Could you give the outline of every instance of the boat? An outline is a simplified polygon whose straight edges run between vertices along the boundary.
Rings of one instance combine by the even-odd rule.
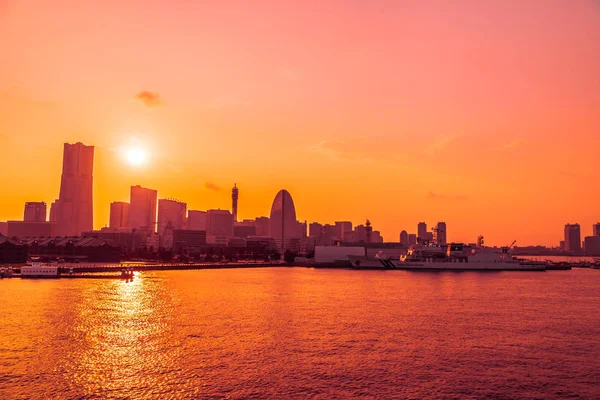
[[[353,256],[347,256],[353,269],[391,269],[414,270],[447,271],[546,271],[547,263],[543,262],[519,259],[510,255],[510,247],[494,248],[488,248],[458,243],[452,243],[447,246],[445,254],[438,249],[431,246],[419,246],[409,250],[407,254],[403,256],[398,260],[388,258],[379,253],[375,258],[369,259],[365,257]]]
[[[3,267],[0,268],[0,278],[9,278],[13,276],[14,271],[12,266],[8,266],[7,268]]]
[[[33,262],[29,265],[21,266],[20,278],[59,278],[59,269],[58,265],[54,264],[44,264],[40,262]]]

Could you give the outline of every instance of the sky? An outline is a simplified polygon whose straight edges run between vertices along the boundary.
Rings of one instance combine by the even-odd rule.
[[[59,193],[63,142],[95,145],[94,186],[94,224],[97,229],[108,224],[110,201],[128,201],[130,186],[138,184],[159,190],[159,198],[175,198],[187,202],[189,209],[229,208],[232,184],[239,186],[239,217],[267,216],[277,191],[286,188],[292,195],[300,221],[328,223],[341,219],[363,224],[367,217],[388,241],[397,241],[401,229],[414,233],[419,221],[448,223],[448,240],[473,242],[481,233],[488,244],[558,245],[566,223],[581,223],[583,236],[591,235],[592,224],[600,220],[600,2],[596,0],[496,0],[250,1],[164,1],[0,0],[0,220],[21,219],[25,201],[54,201]],[[148,159],[141,165],[131,165],[125,155],[130,149],[142,149]]]

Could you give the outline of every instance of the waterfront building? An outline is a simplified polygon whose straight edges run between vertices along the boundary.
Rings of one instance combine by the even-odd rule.
[[[131,187],[129,213],[129,222],[128,226],[133,229],[142,229],[155,231],[157,203],[157,191],[152,189],[145,188],[138,185]]]
[[[272,204],[270,216],[270,236],[274,238],[278,246],[278,250],[282,252],[291,247],[288,245],[292,239],[301,239],[302,235],[298,228],[298,223],[296,219],[296,213],[293,201],[291,196],[287,190],[280,190],[277,194]]]
[[[206,231],[206,218],[207,212],[205,211],[193,210],[189,210],[187,220],[187,229],[192,230],[199,230]]]
[[[268,217],[258,217],[255,219],[256,235],[256,236],[269,237],[270,221]]]
[[[323,225],[317,222],[314,222],[309,224],[309,233],[308,235],[312,237],[319,238],[323,233]]]
[[[573,253],[581,253],[581,243],[580,224],[566,224],[564,231],[565,251]]]
[[[424,222],[419,222],[418,224],[417,235],[417,239],[418,241],[422,241],[427,240],[427,224]]]
[[[408,237],[408,244],[409,246],[413,246],[416,245],[417,241],[417,235],[415,234],[409,234]]]
[[[200,252],[203,246],[205,246],[207,242],[207,238],[206,231],[198,230],[185,230],[177,229],[173,231],[173,251],[178,253],[183,252]]]
[[[56,234],[62,236],[79,236],[83,232],[93,230],[93,163],[94,147],[84,145],[79,142],[74,144],[64,143],[63,163],[59,198],[51,205],[51,221],[56,222]]]
[[[0,235],[0,264],[9,264],[26,263],[28,256],[28,246],[19,242],[2,235]]]
[[[432,233],[433,235],[433,243],[440,245],[445,245],[447,244],[447,240],[446,223],[444,222],[438,222],[438,223],[434,228]]]
[[[56,232],[56,227],[55,223],[51,222],[22,221],[8,221],[7,224],[8,227],[7,232],[7,236],[11,238],[18,237],[16,238],[37,237],[46,237],[55,236]]]
[[[173,199],[158,199],[158,230],[159,236],[163,235],[168,225],[173,229],[184,229],[187,209],[187,204]]]
[[[129,223],[129,208],[130,204],[126,202],[112,202],[110,205],[110,214],[109,227],[111,228],[118,229],[127,228]]]
[[[401,231],[399,239],[400,243],[405,246],[408,246],[408,235],[407,231],[403,230],[404,231]]]
[[[24,210],[24,221],[29,222],[45,222],[47,215],[47,207],[45,202],[26,202]]]
[[[584,238],[584,244],[583,248],[586,255],[596,256],[600,255],[600,236],[589,236]]]
[[[593,236],[600,236],[600,223],[597,223],[593,225]]]
[[[227,210],[213,209],[207,211],[206,228],[207,236],[224,236],[228,238],[233,236],[233,215]]]
[[[6,222],[0,222],[0,235],[8,236],[8,223]]]
[[[352,222],[348,221],[336,221],[335,224],[336,230],[336,234],[335,232],[336,237],[343,241],[345,241],[345,234],[348,232],[352,232],[353,228],[353,226]]]

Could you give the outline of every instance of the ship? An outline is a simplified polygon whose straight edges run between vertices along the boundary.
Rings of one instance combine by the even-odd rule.
[[[21,266],[20,275],[21,278],[59,278],[59,269],[58,265],[54,264],[46,264],[39,262],[33,262],[29,265]]]
[[[353,269],[385,269],[443,271],[545,271],[548,263],[520,259],[512,256],[510,252],[510,246],[498,248],[488,248],[459,243],[452,243],[445,246],[419,246],[408,250],[407,254],[396,260],[387,257],[381,253],[372,258],[357,256],[347,256]]]

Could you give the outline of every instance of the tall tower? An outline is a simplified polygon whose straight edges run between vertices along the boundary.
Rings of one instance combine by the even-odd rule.
[[[233,219],[234,223],[238,221],[238,196],[239,192],[237,187],[235,183],[232,189],[232,211]]]
[[[55,202],[51,210],[52,217],[56,223],[56,231],[59,236],[79,236],[83,232],[91,231],[93,226],[92,181],[94,147],[84,145],[79,142],[74,144],[64,143],[63,165],[59,198]]]
[[[372,227],[370,222],[367,218],[366,223],[366,231],[365,229],[366,234],[366,238],[365,243],[368,244],[372,243]]]

